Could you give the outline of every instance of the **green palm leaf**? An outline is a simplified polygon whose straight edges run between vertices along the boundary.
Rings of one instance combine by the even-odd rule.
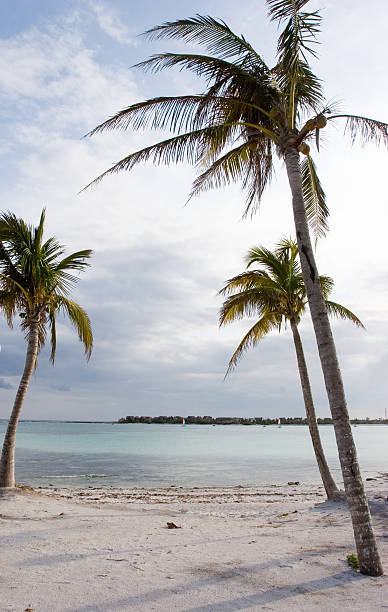
[[[272,330],[279,327],[279,322],[276,316],[271,314],[267,314],[260,318],[244,336],[240,343],[234,352],[229,362],[225,377],[225,379],[236,366],[247,350],[251,347],[253,347]]]
[[[364,325],[356,315],[351,311],[345,307],[337,303],[327,300],[325,300],[326,307],[328,311],[329,315],[339,318],[343,319],[347,319],[353,322],[357,327],[361,327],[365,329]]]
[[[74,301],[70,300],[64,296],[60,296],[57,301],[58,307],[59,308],[64,310],[77,332],[80,340],[84,345],[86,357],[88,361],[90,358],[93,346],[93,336],[89,317],[84,309]]]
[[[334,285],[334,280],[330,277],[323,275],[319,275],[319,280],[325,300],[327,300],[328,295],[332,292]]]
[[[329,215],[329,211],[326,202],[326,197],[320,182],[316,171],[316,167],[310,155],[306,155],[301,164],[302,188],[306,211],[307,219],[314,235],[316,244],[320,237],[324,237],[328,229],[328,225],[327,220]]]

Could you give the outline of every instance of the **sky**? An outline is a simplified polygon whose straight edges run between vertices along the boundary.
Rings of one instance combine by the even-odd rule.
[[[90,314],[95,339],[92,357],[87,364],[75,332],[65,319],[59,318],[56,364],[52,368],[47,347],[40,354],[38,369],[31,381],[22,414],[23,419],[112,420],[128,415],[303,416],[304,410],[290,329],[272,333],[246,355],[234,372],[224,381],[228,360],[253,320],[240,321],[219,330],[217,315],[223,299],[216,294],[227,279],[243,271],[245,252],[255,244],[272,248],[282,236],[293,234],[290,193],[281,162],[254,218],[243,218],[244,196],[238,184],[209,192],[185,205],[196,170],[185,164],[167,167],[146,164],[107,179],[92,189],[79,193],[86,184],[125,155],[166,135],[147,131],[108,132],[85,140],[84,134],[122,108],[150,97],[199,93],[203,84],[192,74],[175,70],[152,75],[131,67],[156,52],[188,49],[179,41],[149,41],[139,36],[144,30],[165,21],[202,14],[224,19],[235,32],[242,33],[270,64],[274,58],[278,30],[267,20],[264,0],[163,1],[103,0],[0,0],[0,137],[2,210],[8,210],[36,225],[42,208],[46,207],[46,236],[54,235],[71,252],[86,248],[94,249],[90,267],[81,277],[72,295]],[[332,321],[351,416],[383,417],[388,404],[388,279],[386,237],[388,194],[386,178],[388,154],[384,148],[351,146],[339,127],[326,129],[319,155],[314,154],[330,209],[330,232],[318,245],[316,253],[319,272],[335,278],[333,298],[358,314],[367,329],[363,332],[348,322]],[[323,81],[328,100],[339,100],[344,111],[388,121],[387,46],[388,7],[385,0],[371,0],[367,5],[353,0],[311,0],[311,9],[322,8],[323,20],[318,59],[312,66]],[[0,319],[0,418],[8,418],[24,364],[26,345],[17,320],[11,329]],[[307,314],[300,325],[318,416],[330,416],[311,323]]]

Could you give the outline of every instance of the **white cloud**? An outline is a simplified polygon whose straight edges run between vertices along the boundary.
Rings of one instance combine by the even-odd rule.
[[[94,0],[90,0],[89,5],[92,10],[95,14],[96,18],[101,29],[109,36],[117,42],[124,44],[134,45],[136,43],[130,35],[129,30],[126,25],[121,22],[119,17],[112,8],[101,2],[97,2]]]

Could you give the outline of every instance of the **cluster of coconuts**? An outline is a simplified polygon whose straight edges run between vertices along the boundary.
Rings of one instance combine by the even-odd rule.
[[[327,123],[327,119],[323,114],[316,116],[316,118],[308,120],[305,125],[305,126],[308,131],[312,131],[316,129],[321,129],[325,127]],[[303,142],[298,146],[298,151],[305,155],[308,155],[310,151],[310,147],[307,143]]]

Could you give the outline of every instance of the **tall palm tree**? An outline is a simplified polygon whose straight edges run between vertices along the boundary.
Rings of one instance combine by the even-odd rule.
[[[345,395],[334,342],[322,292],[309,233],[309,222],[317,238],[326,232],[328,211],[325,198],[310,151],[310,144],[315,142],[318,151],[320,131],[328,125],[345,120],[344,131],[354,141],[359,137],[362,144],[371,142],[388,144],[388,124],[365,117],[337,112],[333,105],[328,105],[323,93],[321,80],[314,74],[308,62],[310,56],[317,56],[314,47],[321,20],[319,11],[303,11],[309,0],[266,0],[270,18],[283,27],[278,40],[276,64],[271,68],[246,39],[235,34],[223,21],[205,15],[165,23],[146,32],[150,39],[178,39],[201,46],[208,53],[160,53],[139,64],[141,68],[155,72],[174,66],[192,71],[207,82],[205,91],[197,95],[159,97],[129,106],[95,128],[90,135],[107,130],[134,128],[168,129],[176,135],[130,154],[115,164],[92,183],[99,181],[106,175],[133,168],[138,163],[151,159],[155,164],[186,161],[198,165],[199,174],[193,185],[191,196],[240,179],[247,194],[246,212],[255,208],[271,178],[275,156],[284,161],[289,181],[301,265],[334,425],[345,489],[352,520],[361,573],[379,576],[383,571],[379,557],[351,430]],[[300,164],[300,152],[306,156]]]
[[[228,295],[220,310],[220,325],[225,325],[245,317],[260,317],[244,336],[231,357],[226,375],[234,368],[249,347],[254,346],[272,330],[284,327],[289,323],[292,331],[307,419],[313,447],[322,480],[328,499],[333,500],[340,500],[340,492],[331,474],[323,449],[318,428],[308,372],[298,325],[307,305],[306,291],[300,266],[298,259],[298,248],[296,242],[291,239],[283,239],[273,252],[261,246],[250,249],[245,259],[248,268],[254,264],[260,264],[260,268],[245,272],[230,279],[220,291],[220,295]],[[327,299],[333,287],[333,280],[326,276],[320,276],[319,280],[325,300],[327,311],[334,316],[350,320],[358,326],[364,327],[358,317],[345,307]]]
[[[8,324],[12,327],[14,318],[18,313],[21,318],[21,327],[25,334],[27,345],[27,351],[24,369],[17,392],[4,440],[0,465],[0,487],[15,487],[14,467],[16,431],[24,399],[32,373],[37,367],[38,355],[45,342],[48,327],[50,333],[51,351],[50,360],[54,364],[56,348],[56,315],[60,310],[69,318],[85,348],[86,359],[90,359],[93,343],[93,337],[89,318],[83,307],[68,298],[70,290],[79,279],[71,273],[82,271],[90,264],[86,261],[91,255],[92,251],[87,249],[62,257],[64,249],[53,236],[43,243],[43,234],[45,214],[43,209],[37,228],[27,224],[10,212],[0,214],[0,308],[6,316]]]

